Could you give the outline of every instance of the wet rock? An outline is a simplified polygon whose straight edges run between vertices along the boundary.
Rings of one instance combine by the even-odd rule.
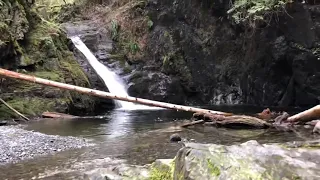
[[[174,179],[228,179],[237,179],[241,180],[250,179],[316,179],[320,174],[319,169],[320,149],[317,148],[310,150],[309,146],[293,147],[287,148],[286,144],[282,145],[276,144],[269,144],[262,145],[255,141],[249,141],[239,145],[228,146],[209,144],[205,144],[187,143],[186,146],[179,151],[175,159],[174,175]],[[317,143],[319,146],[319,141],[310,144],[315,148]]]
[[[303,127],[307,129],[311,129],[313,127],[310,125],[304,125]]]
[[[180,135],[176,133],[177,134],[172,134],[170,137],[170,141],[173,142],[177,142],[182,140]]]
[[[110,180],[121,180],[122,178],[122,177],[114,173],[108,169],[100,168],[98,169],[96,169],[85,173],[84,175],[84,179],[87,180],[107,180],[105,179]]]
[[[8,124],[8,122],[6,121],[0,121],[0,126],[4,126]]]
[[[318,121],[313,130],[313,133],[317,133],[320,134],[320,121]]]
[[[113,42],[105,35],[107,34],[104,29],[100,29],[90,22],[86,21],[83,21],[75,23],[67,23],[61,24],[66,31],[69,36],[73,36],[77,35],[80,36],[83,41],[97,58],[98,60],[105,61],[109,60],[108,56],[113,48]],[[76,48],[75,48],[71,41],[71,46],[75,55],[76,59],[84,71],[87,75],[92,89],[95,89],[105,91],[109,91],[105,84],[97,74],[91,66],[84,55]],[[100,98],[90,97],[95,99],[96,112],[99,113],[104,110],[113,108],[114,104],[112,100]]]
[[[135,179],[144,180],[149,178],[149,171],[148,166],[139,166],[129,165],[125,163],[125,161],[118,160],[116,159],[106,158],[98,161],[99,164],[105,168],[99,168],[85,172],[83,176],[85,180],[106,180],[104,179],[111,180],[133,179]],[[81,168],[81,166],[85,166],[86,163],[90,164],[94,162],[94,160],[90,162],[85,162],[81,163],[80,167],[73,167],[76,168]]]
[[[128,93],[132,96],[160,101],[181,104],[185,101],[185,96],[179,81],[177,78],[171,78],[171,77],[160,72],[140,72],[142,73],[137,73],[130,78],[131,83],[128,89]]]

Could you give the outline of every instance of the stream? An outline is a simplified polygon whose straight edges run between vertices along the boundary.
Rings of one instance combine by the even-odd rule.
[[[261,143],[286,142],[291,141],[312,139],[315,138],[311,133],[312,129],[301,128],[298,133],[286,132],[280,132],[273,130],[236,130],[203,126],[197,126],[193,128],[186,129],[182,129],[177,126],[182,121],[191,117],[191,113],[171,111],[172,110],[154,110],[134,111],[114,110],[106,113],[104,117],[65,120],[59,120],[45,119],[33,121],[26,126],[25,129],[53,135],[84,137],[92,140],[97,145],[80,149],[61,152],[51,155],[39,157],[14,164],[0,165],[0,179],[81,179],[81,171],[102,167],[106,163],[103,159],[107,157],[126,160],[128,164],[141,165],[151,163],[156,159],[173,158],[182,146],[182,143],[169,143],[169,137],[174,133],[179,133],[184,139],[201,143],[232,144],[252,140],[256,140]],[[241,106],[219,106],[210,108],[212,109],[229,112],[250,114],[259,112],[264,108]],[[289,110],[291,113],[299,110]]]

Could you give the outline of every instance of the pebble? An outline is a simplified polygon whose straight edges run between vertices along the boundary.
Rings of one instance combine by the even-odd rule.
[[[313,133],[317,133],[320,134],[320,122],[319,120],[315,126],[314,125]]]
[[[170,137],[170,141],[173,142],[177,142],[182,140],[180,135],[176,133],[174,135],[173,133]]]
[[[15,163],[21,160],[29,159],[41,155],[45,155],[67,150],[69,149],[73,149],[94,145],[88,142],[83,138],[71,137],[65,137],[54,135],[47,135],[42,133],[24,130],[19,126],[0,126],[0,164],[11,163],[11,162]]]

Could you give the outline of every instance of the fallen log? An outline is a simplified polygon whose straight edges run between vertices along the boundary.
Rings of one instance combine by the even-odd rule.
[[[44,112],[42,115],[43,118],[57,118],[66,119],[70,119],[79,118],[78,116],[74,116],[72,115],[66,114],[55,112]]]
[[[272,126],[273,125],[261,119],[255,117],[243,115],[234,115],[226,116],[218,114],[210,114],[206,113],[202,114],[198,113],[196,113],[192,116],[200,121],[194,121],[197,122],[202,123],[201,120],[204,122],[210,122],[205,124],[208,124],[218,126],[233,128],[240,128],[238,127],[247,128],[267,128]]]
[[[29,121],[29,119],[25,116],[16,110],[8,104],[1,98],[0,97],[0,101],[7,107],[15,113],[24,119],[24,120]]]
[[[202,124],[206,121],[202,120],[196,120],[198,121],[194,121],[187,123],[186,123],[180,126],[183,127],[187,127],[192,126],[198,124]]]
[[[220,121],[212,121],[215,122],[217,126],[220,126],[234,128],[239,128],[241,127],[246,128],[244,127],[253,128],[266,128],[271,127],[271,124],[268,123],[258,118],[250,116],[240,115],[236,115],[232,116],[229,116],[219,120]]]
[[[58,82],[32,76],[19,73],[7,70],[0,68],[0,75],[1,75],[12,78],[36,83],[41,84],[48,86],[56,87],[62,89],[74,91],[81,93],[90,95],[104,98],[113,99],[131,102],[145,105],[149,106],[153,106],[162,108],[178,110],[178,111],[199,112],[213,114],[218,114],[226,116],[230,116],[233,113],[229,113],[199,108],[192,107],[173,104],[162,102],[150,100],[139,98],[127,96],[122,96],[114,94],[107,92],[96,90],[91,89],[77,86]]]
[[[288,117],[287,121],[290,122],[295,122],[299,121],[301,122],[305,122],[313,120],[320,118],[320,105],[318,105],[314,107],[297,114],[292,116]]]

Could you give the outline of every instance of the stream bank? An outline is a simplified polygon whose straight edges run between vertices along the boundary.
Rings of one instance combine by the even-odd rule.
[[[171,159],[175,157],[181,148],[184,148],[183,143],[173,143],[169,141],[172,134],[178,133],[184,142],[192,142],[196,143],[200,146],[207,146],[201,144],[216,144],[213,146],[230,149],[230,146],[239,149],[252,146],[238,145],[254,139],[261,144],[275,144],[273,143],[286,144],[287,142],[304,141],[313,141],[319,139],[319,135],[315,134],[311,134],[312,128],[307,129],[302,126],[295,132],[285,131],[285,132],[272,129],[234,129],[218,128],[210,126],[199,126],[189,127],[188,129],[180,127],[184,120],[191,117],[192,114],[185,112],[179,112],[167,110],[147,111],[129,111],[113,110],[107,112],[104,117],[96,118],[68,119],[49,119],[45,120],[31,121],[25,126],[25,130],[37,132],[49,135],[67,136],[71,136],[82,139],[90,139],[89,143],[94,143],[94,146],[66,150],[21,161],[0,166],[0,179],[61,179],[84,179],[85,174],[100,175],[100,177],[105,174],[123,176],[127,170],[132,169],[135,175],[148,170],[150,166],[144,166],[154,162],[158,159]],[[260,111],[264,108],[255,107],[233,106],[228,107],[218,106],[209,108],[221,111],[235,112],[238,114],[252,114]],[[258,148],[265,145],[260,145],[252,144]],[[202,148],[192,148],[192,150],[197,151]],[[307,149],[317,151],[316,147]],[[204,152],[208,152],[204,148]]]
[[[48,135],[37,132],[24,130],[22,125],[15,126],[0,126],[0,164],[2,165],[8,163],[16,163],[20,161],[46,155],[51,154],[58,152],[72,149],[81,148],[87,146],[91,146],[94,144],[90,144],[88,140],[74,137],[65,137],[53,135]]]

